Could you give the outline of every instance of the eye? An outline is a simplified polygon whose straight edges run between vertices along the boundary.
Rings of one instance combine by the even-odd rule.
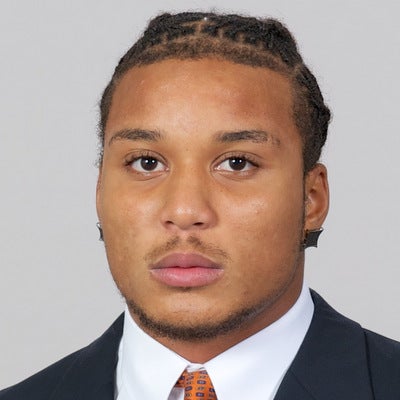
[[[216,169],[219,170],[226,171],[230,171],[235,172],[233,171],[241,172],[248,171],[257,167],[257,165],[251,161],[249,161],[247,157],[241,156],[233,156],[226,159],[219,164]]]
[[[136,171],[137,172],[143,173],[150,172],[158,172],[166,170],[166,166],[160,161],[157,158],[149,156],[140,156],[142,157],[137,157],[131,161],[129,163],[130,167]]]

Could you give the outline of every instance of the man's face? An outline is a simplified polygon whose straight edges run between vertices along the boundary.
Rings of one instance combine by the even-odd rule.
[[[289,81],[281,75],[269,70],[209,59],[195,61],[169,60],[131,69],[120,81],[114,94],[105,134],[104,157],[100,172],[97,196],[98,215],[103,227],[106,250],[112,274],[134,317],[142,327],[155,337],[167,336],[178,339],[194,340],[200,336],[217,336],[240,327],[251,333],[274,321],[294,303],[301,289],[303,268],[303,253],[300,249],[303,233],[306,197],[303,176],[301,139],[292,117],[292,96]]]

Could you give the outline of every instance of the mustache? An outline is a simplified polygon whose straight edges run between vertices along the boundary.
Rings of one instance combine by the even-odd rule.
[[[194,236],[190,236],[184,240],[178,236],[172,238],[163,244],[156,247],[144,256],[144,260],[148,263],[150,263],[160,258],[167,253],[171,252],[175,250],[182,251],[196,251],[206,256],[220,260],[230,260],[228,253],[211,243],[207,243]]]

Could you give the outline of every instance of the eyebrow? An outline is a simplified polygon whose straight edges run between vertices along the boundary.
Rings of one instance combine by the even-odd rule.
[[[280,146],[280,141],[277,137],[266,131],[258,130],[242,130],[240,131],[235,131],[223,132],[216,134],[215,139],[221,143],[229,143],[241,141],[249,141],[257,143],[270,142],[276,146]],[[126,129],[116,132],[110,139],[107,145],[111,145],[115,141],[119,140],[144,141],[155,142],[161,140],[163,136],[159,131],[140,129]]]
[[[154,141],[159,141],[162,137],[161,133],[157,131],[140,129],[126,129],[116,132],[110,139],[107,145],[111,145],[114,141],[119,140],[124,140],[139,141],[137,140],[156,142]]]
[[[217,141],[223,143],[229,143],[239,141],[249,141],[257,143],[266,142],[270,142],[275,145],[279,146],[281,142],[277,137],[270,133],[266,131],[258,130],[240,130],[242,131],[225,132],[219,133],[215,136]]]

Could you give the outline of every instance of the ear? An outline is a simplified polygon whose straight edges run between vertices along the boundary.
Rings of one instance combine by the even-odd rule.
[[[313,230],[321,228],[329,209],[329,190],[327,174],[327,168],[322,164],[318,163],[314,168],[307,173],[305,180],[305,224],[304,226],[305,230]]]
[[[102,165],[100,165],[99,168],[99,172],[97,180],[96,189],[96,208],[99,221],[101,223],[101,200],[102,180]]]

